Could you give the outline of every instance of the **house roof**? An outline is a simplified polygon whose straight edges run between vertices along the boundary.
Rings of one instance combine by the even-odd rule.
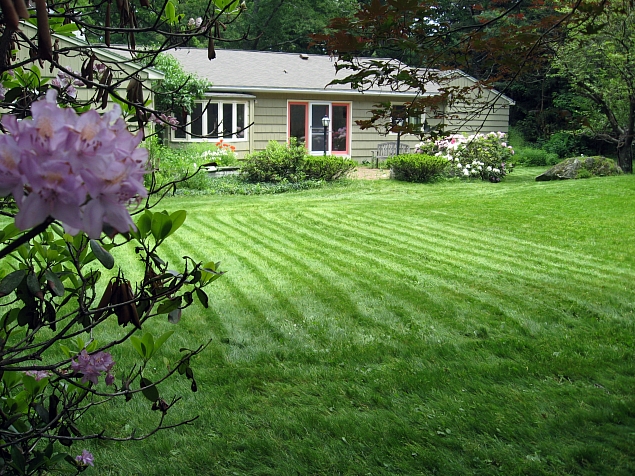
[[[327,85],[333,80],[344,78],[348,75],[346,69],[336,73],[335,62],[332,57],[325,55],[236,50],[216,50],[216,59],[208,60],[206,49],[186,48],[177,48],[167,52],[178,60],[185,71],[206,79],[212,83],[211,91],[238,91],[250,93],[263,92],[295,92],[325,94],[355,94],[359,92],[348,84]],[[393,91],[387,87],[373,87],[364,94],[398,96],[410,99],[416,95],[412,92],[403,92]],[[435,94],[439,89],[432,87],[425,94]]]

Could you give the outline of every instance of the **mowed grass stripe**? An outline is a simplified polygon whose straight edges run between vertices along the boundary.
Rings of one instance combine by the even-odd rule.
[[[358,253],[361,259],[352,259],[348,248],[343,248],[340,253],[336,244],[321,241],[317,233],[310,230],[301,230],[290,223],[286,226],[282,227],[280,223],[273,225],[271,220],[258,221],[258,232],[270,243],[276,243],[287,252],[317,256],[327,247],[335,253],[329,253],[328,258],[317,261],[308,261],[302,266],[314,273],[318,270],[330,270],[326,275],[335,278],[327,283],[332,288],[342,287],[341,281],[349,294],[357,295],[364,294],[364,300],[373,295],[381,296],[383,298],[372,300],[378,304],[384,304],[384,295],[386,290],[391,291],[390,296],[397,306],[402,303],[399,298],[410,297],[408,301],[403,300],[403,304],[416,305],[421,303],[421,299],[412,300],[411,296],[416,287],[409,284],[403,295],[380,285],[395,284],[395,278],[408,277],[404,275],[397,275],[395,271],[391,273],[374,273],[367,278],[365,277],[372,265],[365,256]],[[279,238],[290,235],[315,237],[315,240],[302,240],[293,242]],[[241,225],[240,230],[249,229],[249,224],[245,218],[236,218]],[[425,295],[426,300],[431,297],[426,290]],[[424,312],[421,308],[418,312]]]
[[[419,286],[395,286],[396,281],[393,276],[385,272],[378,273],[373,275],[373,280],[379,284],[375,287],[367,283],[363,283],[364,287],[368,287],[379,295],[385,298],[387,302],[406,297],[419,314],[427,313],[428,307],[425,303],[430,303],[430,308],[448,308],[443,314],[451,315],[454,320],[462,312],[460,308],[470,308],[465,304],[473,301],[473,292],[465,293],[458,293],[455,281],[440,283],[437,279],[437,285],[441,287],[445,286],[450,293],[435,291],[434,287],[423,289]],[[325,241],[320,241],[318,234],[309,232],[315,241],[319,241],[313,248],[310,240],[302,247],[307,254],[318,252],[328,247],[334,251],[325,262],[325,266],[330,266],[343,275],[351,273],[350,258],[351,254],[360,256],[368,262],[367,269],[380,269],[383,262],[379,261],[375,253],[363,255],[358,249],[346,249],[341,253],[337,253],[337,242],[333,243]],[[290,224],[288,229],[275,231],[274,235],[294,233],[300,233],[299,228]],[[498,307],[489,310],[494,315],[502,315],[506,310]],[[342,266],[334,267],[338,255],[344,255],[344,259],[339,261]],[[394,260],[387,260],[388,265],[395,267]],[[271,220],[259,220],[259,223],[271,223]],[[495,298],[488,303],[500,303]],[[404,265],[412,264],[406,259]],[[410,272],[419,271],[411,268]],[[350,279],[355,279],[355,272]],[[397,301],[397,310],[399,302]]]
[[[249,288],[250,301],[254,301],[253,295],[257,295],[259,307],[267,310],[267,317],[268,321],[280,324],[279,337],[283,335],[292,336],[302,341],[311,340],[316,337],[303,328],[293,324],[302,323],[304,319],[304,310],[300,311],[299,304],[295,304],[293,298],[301,287],[297,286],[299,275],[294,276],[283,272],[290,269],[287,263],[276,263],[270,259],[267,253],[260,251],[262,248],[252,240],[242,241],[236,238],[245,236],[241,233],[237,233],[235,228],[227,225],[220,219],[216,222],[215,237],[224,241],[232,240],[232,245],[229,250],[230,255],[224,256],[232,260],[222,268],[231,269],[233,264],[237,263],[242,271],[232,270],[216,283],[222,286],[224,281],[228,280],[231,284],[232,294],[240,287]],[[324,340],[321,336],[318,340]]]
[[[220,219],[221,223],[233,230],[234,235],[239,234],[247,239],[244,243],[245,247],[251,244],[256,245],[250,247],[251,254],[257,254],[269,264],[292,278],[288,289],[311,289],[311,297],[317,298],[317,302],[321,304],[323,316],[331,316],[336,319],[342,316],[348,316],[359,321],[366,319],[364,314],[360,312],[356,303],[348,297],[349,285],[333,287],[331,283],[338,277],[334,274],[327,275],[323,274],[323,269],[318,261],[313,265],[298,259],[293,259],[285,250],[289,249],[286,243],[275,246],[272,240],[263,240],[259,233],[250,232],[248,225],[240,226],[232,225]],[[338,326],[338,333],[342,332],[343,328]]]
[[[396,220],[393,214],[366,214],[362,212],[355,217],[355,222],[361,225],[357,228],[361,233],[379,226],[384,232],[379,237],[391,236],[398,240],[402,235],[435,243],[441,247],[445,245],[465,255],[475,247],[484,257],[504,260],[515,265],[521,249],[524,263],[535,263],[539,268],[549,267],[550,271],[567,273],[568,279],[578,279],[588,275],[590,282],[598,278],[610,281],[633,277],[632,270],[617,268],[617,272],[603,261],[592,255],[584,255],[584,259],[580,259],[580,253],[566,250],[546,251],[543,245],[513,238],[498,231],[494,233],[487,228],[469,228],[458,226],[453,222],[444,223],[447,219],[419,219],[419,225],[403,225],[403,221]],[[336,221],[343,223],[351,223],[350,216],[343,212],[332,212],[327,217],[329,223]],[[431,229],[435,233],[425,233]],[[376,233],[370,233],[371,239]]]
[[[577,270],[592,277],[607,279],[632,277],[633,269],[623,267],[616,263],[608,265],[606,259],[588,253],[582,254],[577,246],[574,250],[571,246],[563,247],[546,246],[534,240],[530,241],[520,237],[522,224],[516,224],[520,228],[516,234],[511,234],[497,229],[494,233],[488,230],[492,227],[485,229],[481,226],[469,226],[463,223],[452,222],[448,217],[443,216],[436,220],[428,220],[428,226],[433,230],[437,225],[445,230],[450,229],[451,233],[459,236],[464,235],[469,236],[471,240],[476,235],[477,240],[480,234],[485,233],[494,242],[499,243],[500,251],[504,253],[507,246],[511,246],[515,249],[520,248],[528,250],[533,259],[547,261],[551,267],[569,269],[565,263],[569,263],[573,266],[577,266]],[[549,236],[549,232],[545,230],[543,237]]]
[[[597,292],[597,282],[577,267],[553,266],[550,260],[542,258],[540,253],[536,253],[533,259],[526,257],[532,253],[523,248],[513,248],[509,245],[500,251],[494,250],[486,239],[483,245],[474,245],[486,232],[480,233],[476,232],[456,234],[450,228],[444,228],[436,224],[431,227],[438,233],[432,234],[422,233],[421,229],[407,231],[401,230],[397,224],[386,226],[376,215],[370,220],[365,222],[361,219],[361,226],[350,225],[350,229],[359,231],[365,240],[375,240],[380,247],[385,237],[393,233],[392,246],[386,251],[390,253],[395,243],[410,244],[413,240],[406,240],[405,236],[418,240],[421,245],[425,243],[437,246],[428,250],[431,256],[444,259],[445,263],[468,262],[479,264],[474,269],[477,274],[491,275],[490,271],[502,272],[524,286],[530,280],[533,284],[541,283],[557,285],[566,280],[569,287],[573,284],[580,285],[584,284],[586,292]],[[619,284],[628,285],[623,276],[594,273],[596,279],[600,278],[611,284]],[[623,296],[623,289],[616,289],[609,297]],[[609,291],[606,287],[602,289],[603,300],[607,298]],[[333,223],[334,219],[331,215],[324,223]],[[567,258],[561,253],[560,262],[567,262]],[[377,228],[384,230],[385,234],[374,233]],[[405,251],[415,253],[419,250],[413,248]],[[543,287],[548,293],[552,286]],[[374,232],[365,232],[372,226]],[[622,300],[619,304],[624,305],[629,303]],[[494,240],[494,236],[488,239]],[[633,277],[632,272],[629,277]]]
[[[527,299],[518,295],[519,288],[527,287],[527,278],[515,272],[510,273],[510,268],[507,263],[493,269],[505,274],[495,283],[483,281],[483,277],[488,275],[484,270],[493,266],[489,261],[472,257],[468,260],[461,260],[460,264],[464,265],[470,262],[476,262],[476,266],[466,269],[457,266],[457,254],[448,252],[446,240],[434,242],[443,246],[433,249],[421,248],[421,242],[415,247],[411,246],[404,250],[400,250],[394,243],[399,241],[410,245],[410,241],[395,239],[391,247],[383,253],[379,246],[370,245],[369,254],[377,253],[381,256],[388,256],[387,262],[392,263],[401,260],[403,266],[410,267],[407,273],[426,273],[424,280],[433,281],[432,284],[458,291],[455,283],[468,281],[471,285],[467,292],[459,293],[458,298],[470,300],[475,298],[491,303],[499,303],[502,296],[507,296],[508,301],[518,296],[516,304],[520,307],[526,307]],[[537,305],[541,305],[543,300],[549,300],[549,294],[555,293],[559,285],[564,284],[559,280],[555,280],[551,283],[544,284],[544,276],[534,276],[534,285],[542,288],[544,293]],[[436,258],[423,262],[419,262],[416,268],[412,267],[413,263],[409,257],[423,252]],[[347,249],[348,253],[357,254],[365,245],[366,241],[371,238],[366,234],[365,240],[356,240],[355,249]],[[329,230],[336,230],[334,224]],[[512,288],[514,292],[508,292],[508,288]],[[558,294],[550,297],[562,297]],[[375,222],[374,227],[381,226]],[[376,261],[382,259],[373,257]],[[444,255],[446,260],[441,259]]]

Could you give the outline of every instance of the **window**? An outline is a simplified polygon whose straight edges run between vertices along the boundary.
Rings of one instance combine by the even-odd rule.
[[[426,115],[421,116],[417,115],[406,117],[407,113],[406,106],[404,105],[392,105],[392,123],[396,124],[399,118],[405,121],[410,125],[415,126],[413,129],[415,130],[419,129],[423,130],[424,124],[426,120]],[[396,134],[396,132],[389,132],[392,134]]]
[[[313,155],[325,154],[350,155],[350,103],[308,102],[288,102],[288,137],[297,139],[299,143],[303,143]],[[326,135],[322,121],[323,116],[328,116],[330,121]]]
[[[178,119],[182,125],[173,132],[173,140],[180,141],[215,141],[222,138],[229,141],[246,139],[247,116],[247,103],[229,102],[196,102],[191,115],[186,115]]]

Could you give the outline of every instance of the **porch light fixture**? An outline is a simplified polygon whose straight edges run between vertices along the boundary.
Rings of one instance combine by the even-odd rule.
[[[404,119],[400,117],[395,118],[395,123],[399,129],[398,128],[397,134],[396,155],[399,155],[400,151],[400,142],[401,132],[400,128],[402,127],[404,123]]]
[[[323,132],[324,136],[324,148],[323,146],[324,152],[324,156],[326,156],[327,146],[327,133],[330,123],[330,119],[326,114],[322,119],[322,123],[324,130]]]

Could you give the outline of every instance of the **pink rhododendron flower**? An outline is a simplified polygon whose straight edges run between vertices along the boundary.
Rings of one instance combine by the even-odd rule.
[[[89,466],[94,466],[94,457],[91,453],[84,449],[81,454],[81,455],[76,456],[75,460],[81,465],[86,466],[91,465]]]
[[[50,376],[51,374],[50,372],[46,371],[31,370],[29,371],[25,371],[25,374],[32,377],[37,381],[39,381]]]
[[[142,134],[133,135],[127,129],[118,106],[102,116],[92,109],[80,116],[71,108],[63,109],[56,104],[57,91],[49,88],[45,98],[34,103],[31,108],[32,118],[19,121],[12,115],[3,116],[2,124],[9,133],[0,136],[0,196],[13,195],[19,210],[15,220],[16,226],[24,230],[40,224],[50,216],[62,222],[66,230],[73,235],[82,230],[92,238],[99,238],[105,223],[119,232],[126,232],[135,227],[127,208],[148,195],[143,183],[148,150],[137,147],[142,139]],[[69,75],[62,75],[57,79],[61,87],[71,88]]]
[[[98,379],[102,372],[106,372],[106,385],[112,385],[114,381],[114,377],[111,372],[111,370],[115,363],[110,354],[106,352],[99,352],[92,354],[88,354],[84,348],[77,356],[76,359],[71,361],[71,368],[74,372],[82,374],[82,383],[92,382],[94,384],[98,384]]]

